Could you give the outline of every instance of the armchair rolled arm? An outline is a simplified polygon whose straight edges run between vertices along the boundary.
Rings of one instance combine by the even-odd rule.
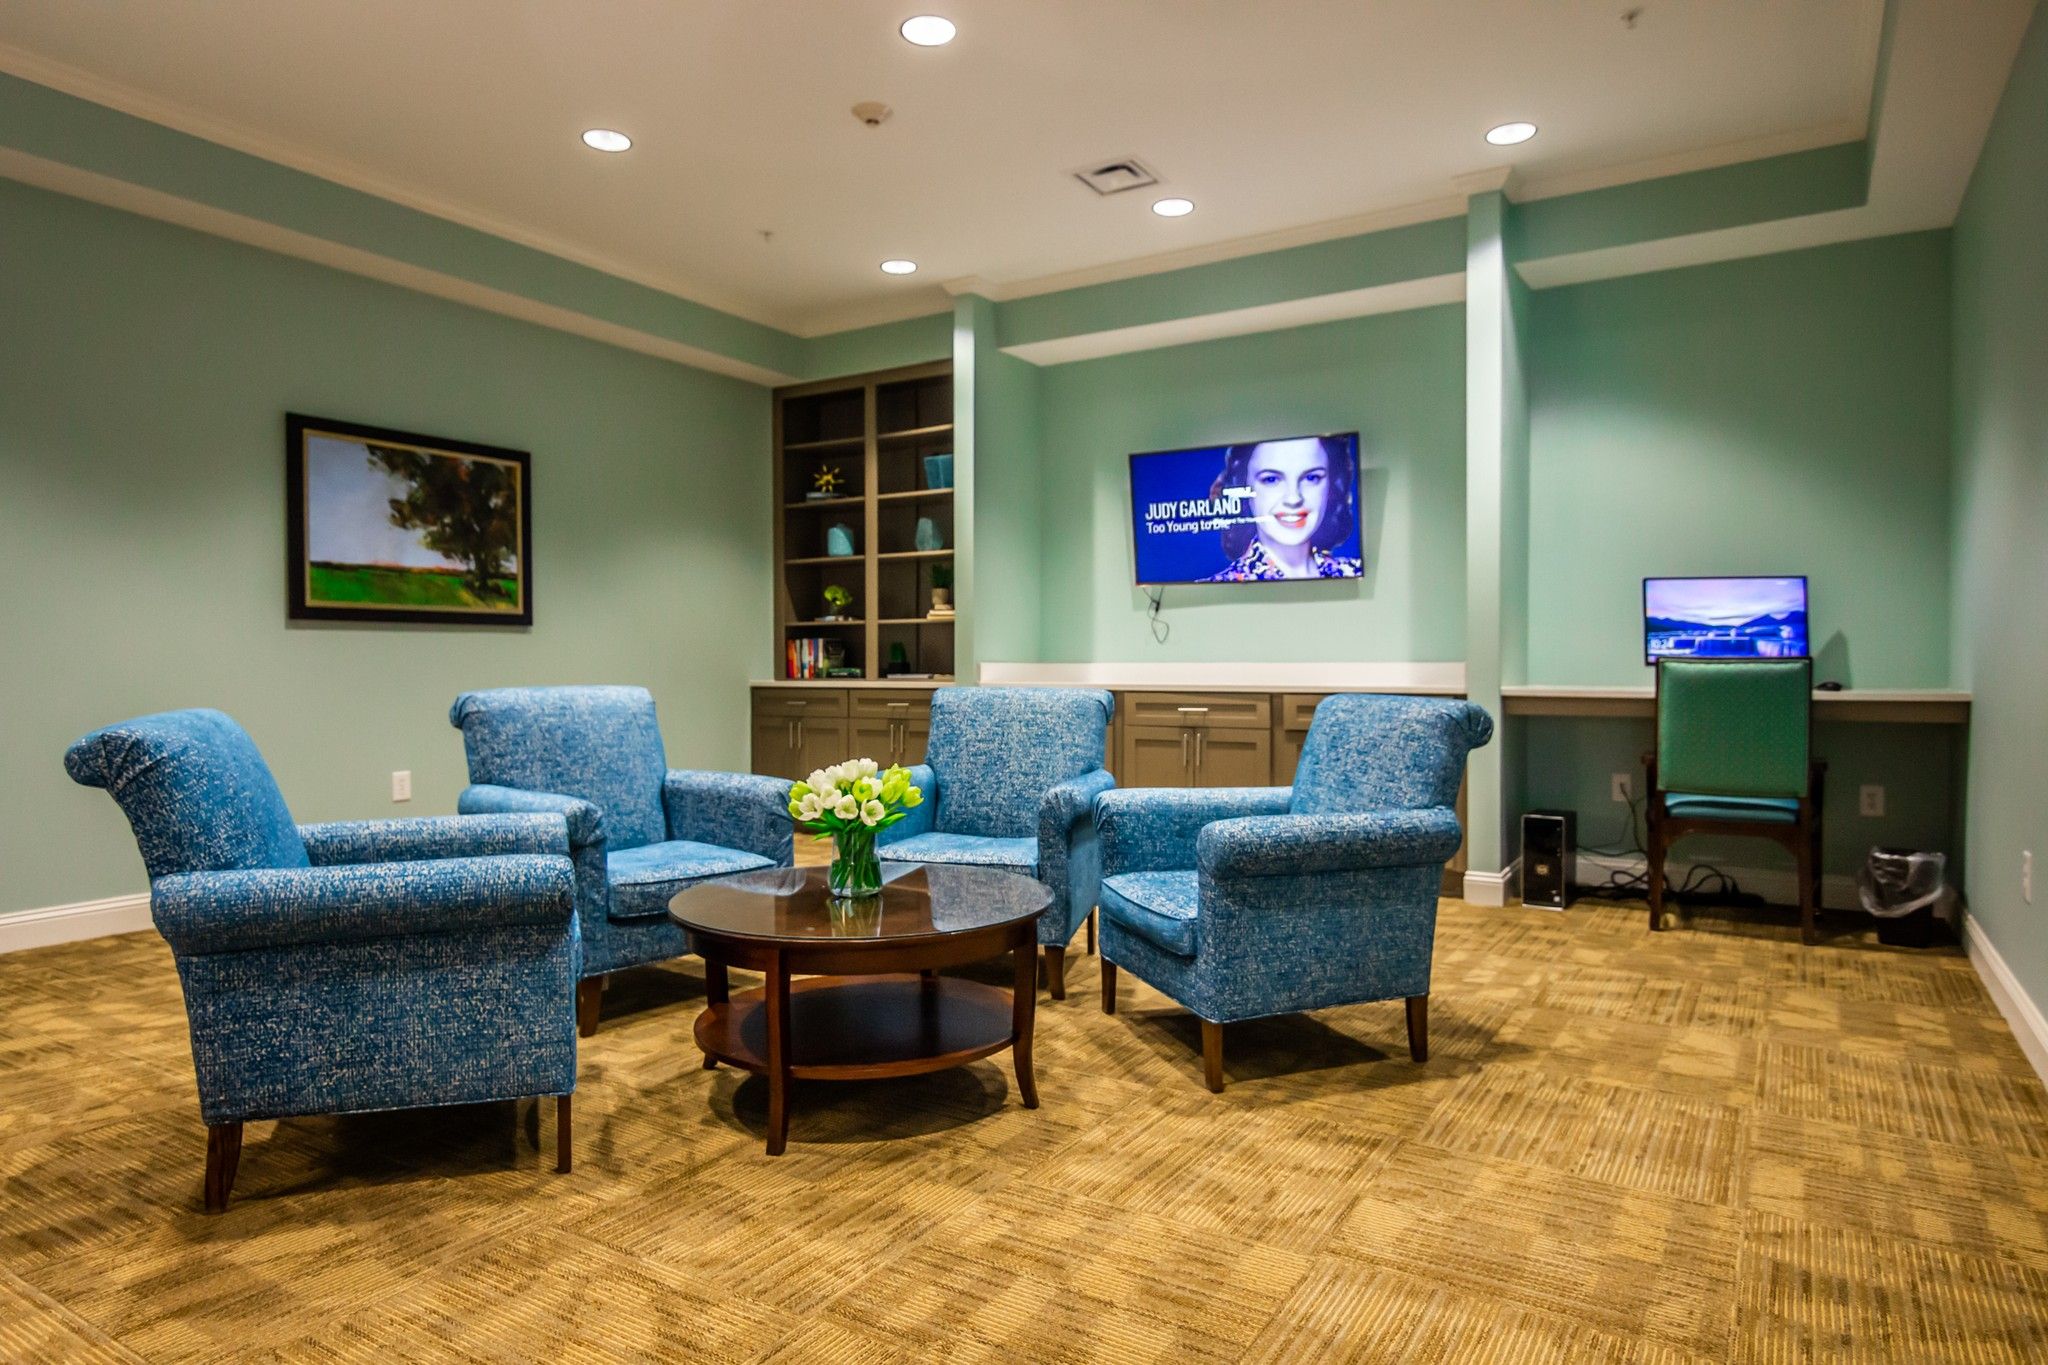
[[[1285,814],[1293,797],[1291,787],[1192,789],[1120,788],[1103,792],[1096,800],[1095,814],[1102,847],[1104,876],[1129,872],[1184,870],[1196,866],[1196,839],[1204,825],[1223,819]]]
[[[888,844],[932,831],[936,826],[936,813],[938,801],[937,778],[934,770],[928,763],[908,766],[911,784],[920,789],[923,799],[919,806],[906,810],[903,819],[881,832],[877,840],[878,849],[885,848]]]
[[[1282,875],[1404,866],[1441,865],[1457,851],[1462,833],[1454,811],[1444,806],[1426,809],[1314,815],[1278,815],[1216,821],[1203,828],[1197,839],[1197,866],[1210,878]]]
[[[557,813],[468,815],[308,824],[297,826],[312,865],[325,866],[521,854],[568,855],[570,849],[566,819]]]
[[[662,794],[670,837],[751,852],[783,865],[791,862],[793,825],[787,811],[789,782],[764,775],[725,772],[672,770],[665,775]]]
[[[591,802],[567,795],[485,784],[468,786],[458,799],[458,810],[464,815],[485,814],[554,813],[566,818],[570,848],[579,849],[603,842],[606,837],[600,808]]]
[[[175,952],[185,955],[339,943],[422,934],[471,932],[517,925],[568,924],[573,908],[573,871],[567,856],[517,855],[323,867],[256,869],[175,874],[157,878],[152,887],[152,918]]]
[[[1115,779],[1105,770],[1097,769],[1077,777],[1055,784],[1041,796],[1038,831],[1041,847],[1067,838],[1078,821],[1092,814],[1098,796],[1115,788]]]

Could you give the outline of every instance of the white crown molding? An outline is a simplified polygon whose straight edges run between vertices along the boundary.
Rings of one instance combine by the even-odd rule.
[[[358,164],[310,152],[262,133],[199,112],[18,47],[0,44],[0,71],[121,112],[295,170],[692,302],[765,326],[788,331],[785,318],[675,276],[638,266],[383,177]]]
[[[951,312],[950,290],[942,283],[899,297],[892,297],[817,311],[784,328],[801,339],[812,339],[922,317]]]
[[[1520,178],[1511,197],[1520,204],[1712,169],[1861,140],[1868,124],[1859,120],[1783,133],[1766,137],[1699,148],[1661,157],[1585,170]]]
[[[1453,177],[1452,184],[1461,197],[1468,199],[1477,194],[1509,191],[1515,180],[1516,170],[1512,164],[1478,170]]]
[[[1369,316],[1406,311],[1461,301],[1465,295],[1466,276],[1462,272],[1280,302],[1002,347],[1003,351],[1040,367]]]
[[[127,182],[0,147],[0,176],[289,256],[670,361],[770,387],[796,382],[796,377],[707,350],[454,277]]]
[[[1377,211],[1106,264],[1015,281],[982,281],[972,291],[999,302],[1074,289],[1399,228],[1463,215],[1466,207],[1463,197],[1448,197]]]
[[[1962,917],[1963,940],[1969,959],[2037,1075],[2048,1082],[2048,1022],[2039,1006],[2028,994],[1974,915],[1965,912]]]
[[[102,899],[0,914],[0,954],[144,930],[152,927],[149,893],[145,892]]]
[[[941,286],[948,296],[957,297],[970,295],[985,297],[993,297],[990,284],[977,274],[952,278],[941,282]]]

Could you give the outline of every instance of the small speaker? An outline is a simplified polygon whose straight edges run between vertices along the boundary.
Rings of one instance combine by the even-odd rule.
[[[1522,820],[1520,876],[1523,902],[1527,905],[1558,909],[1566,908],[1571,902],[1576,843],[1576,817],[1573,811],[1545,810],[1525,813]]]

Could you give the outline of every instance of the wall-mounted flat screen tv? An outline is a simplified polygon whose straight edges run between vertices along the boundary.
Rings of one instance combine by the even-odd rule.
[[[1354,432],[1135,454],[1130,457],[1135,579],[1141,585],[1251,582],[1322,578],[1358,578],[1364,573],[1359,491],[1358,434]]]
[[[1726,577],[1646,578],[1643,583],[1646,663],[1653,664],[1659,657],[1742,658],[1803,658],[1809,656],[1807,577],[1779,577]]]

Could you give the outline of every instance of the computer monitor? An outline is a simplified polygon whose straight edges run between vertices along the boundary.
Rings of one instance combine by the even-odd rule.
[[[1732,576],[1722,577],[1644,578],[1645,662],[1653,665],[1659,657],[1694,657],[1720,659],[1809,657],[1807,577]]]

